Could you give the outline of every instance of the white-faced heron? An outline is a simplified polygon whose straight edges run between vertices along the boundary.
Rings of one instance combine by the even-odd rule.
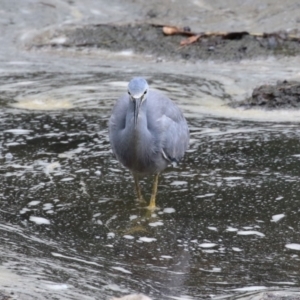
[[[153,174],[155,175],[151,199],[148,209],[156,209],[155,201],[157,192],[158,176],[170,163],[177,162],[182,158],[189,144],[189,131],[187,123],[181,110],[170,99],[160,92],[150,89],[147,82],[144,78],[132,78],[128,85],[128,93],[118,99],[113,109],[109,122],[109,136],[112,149],[114,154],[121,163],[132,172],[134,178],[138,199],[143,202],[142,194],[139,183],[139,177]]]

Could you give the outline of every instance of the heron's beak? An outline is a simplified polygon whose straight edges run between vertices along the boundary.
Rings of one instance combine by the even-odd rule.
[[[142,98],[135,98],[134,103],[134,123],[136,127],[138,119],[139,111],[142,101]]]

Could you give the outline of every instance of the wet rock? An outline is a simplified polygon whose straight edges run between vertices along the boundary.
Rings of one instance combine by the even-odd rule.
[[[241,107],[246,109],[260,107],[260,108],[273,109],[281,108],[287,109],[296,108],[300,108],[300,82],[294,81],[278,81],[276,85],[263,85],[258,87],[253,90],[252,96],[244,101],[230,104],[230,106],[235,107]]]

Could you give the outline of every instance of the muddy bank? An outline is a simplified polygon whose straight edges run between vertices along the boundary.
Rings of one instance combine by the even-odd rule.
[[[239,107],[247,109],[254,108],[275,109],[279,109],[283,108],[288,109],[300,109],[300,82],[294,81],[285,81],[279,81],[274,85],[263,85],[258,87],[253,90],[251,97],[250,97],[244,101],[230,104],[231,107]]]
[[[121,25],[98,24],[93,25],[69,26],[57,29],[46,30],[36,36],[26,45],[30,48],[43,48],[47,47],[56,48],[68,48],[81,50],[92,49],[102,49],[115,52],[127,51],[130,50],[136,53],[144,55],[150,55],[158,59],[176,60],[181,59],[194,61],[197,60],[223,60],[221,61],[248,59],[273,55],[289,56],[300,55],[300,50],[298,38],[293,39],[289,37],[286,32],[281,32],[259,37],[253,36],[246,32],[236,35],[236,34],[224,36],[204,36],[192,44],[185,46],[179,44],[188,37],[180,35],[165,35],[162,30],[162,26],[150,24],[133,24]]]
[[[11,294],[12,295],[8,295],[6,292],[0,291],[0,300],[13,300],[17,298],[13,297],[14,298],[10,297],[14,295],[13,291]]]

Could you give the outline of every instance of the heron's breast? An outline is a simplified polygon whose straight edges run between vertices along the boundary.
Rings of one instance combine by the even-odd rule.
[[[161,162],[162,158],[160,143],[149,133],[145,133],[142,135],[136,136],[130,145],[127,154],[130,158],[128,161],[130,165],[127,166],[133,171],[141,173],[155,173],[159,170],[163,163]]]

